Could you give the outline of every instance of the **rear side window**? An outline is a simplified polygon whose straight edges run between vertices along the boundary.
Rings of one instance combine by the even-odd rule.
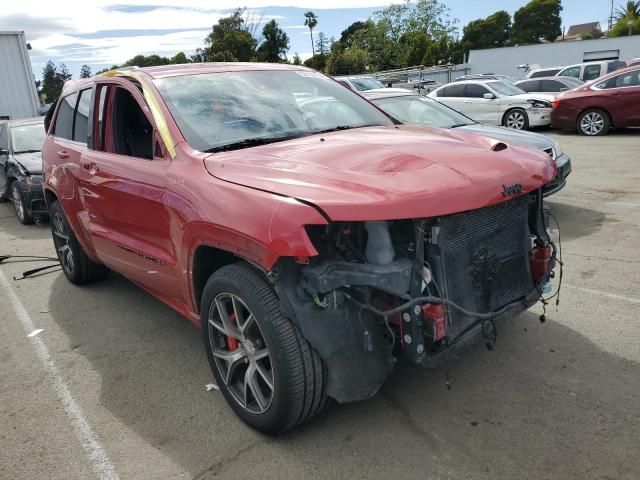
[[[593,80],[597,78],[601,75],[601,66],[599,65],[587,65],[586,67],[585,65],[583,80],[588,81]]]
[[[541,91],[540,89],[540,81],[536,80],[532,80],[534,81],[529,81],[523,82],[518,84],[517,87],[527,92],[537,92]],[[542,90],[542,91],[546,91],[547,90]]]
[[[75,107],[77,101],[78,95],[77,93],[72,93],[61,100],[56,119],[54,129],[54,136],[70,140],[73,140],[73,119]]]
[[[462,84],[463,85],[452,85],[445,88],[439,92],[438,97],[463,97],[466,85]]]
[[[0,149],[8,150],[8,139],[7,130],[5,125],[0,125]]]
[[[549,70],[542,70],[535,72],[530,75],[530,78],[536,78],[548,76],[554,76],[561,70],[559,69],[553,69]]]

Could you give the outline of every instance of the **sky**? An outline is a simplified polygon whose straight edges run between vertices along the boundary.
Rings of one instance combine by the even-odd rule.
[[[219,18],[227,15],[236,7],[245,7],[264,22],[274,18],[290,37],[289,58],[296,52],[304,59],[311,55],[311,44],[308,30],[304,25],[304,12],[312,9],[320,21],[313,34],[324,32],[327,37],[339,37],[342,30],[355,21],[367,19],[376,11],[400,0],[294,0],[219,0],[208,2],[196,0],[1,0],[0,5],[0,31],[22,30],[32,47],[30,55],[35,76],[39,79],[47,60],[66,64],[76,79],[83,64],[89,64],[94,71],[116,64],[121,64],[137,54],[172,56],[181,50],[188,54],[202,45],[204,38]],[[498,10],[504,9],[512,14],[529,0],[500,0],[491,2],[474,0],[440,0],[449,7],[451,18],[456,19],[459,32],[471,20],[485,17]],[[609,0],[563,0],[562,24],[567,27],[573,24],[599,21],[605,29],[611,5]],[[616,7],[624,1],[614,0]]]

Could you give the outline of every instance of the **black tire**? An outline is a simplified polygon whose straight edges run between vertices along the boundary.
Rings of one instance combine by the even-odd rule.
[[[109,269],[104,265],[94,262],[88,258],[70,227],[60,203],[56,200],[51,205],[49,209],[53,240],[57,255],[65,275],[70,282],[77,285],[81,285],[101,280],[107,277],[109,273]]]
[[[330,399],[325,395],[326,369],[320,357],[303,337],[296,325],[282,314],[278,297],[260,273],[247,264],[237,263],[223,267],[210,277],[204,289],[201,307],[202,336],[209,363],[215,380],[226,400],[237,415],[252,428],[267,434],[278,434],[293,428],[321,412]],[[262,367],[271,379],[271,396],[267,405],[260,406],[256,394],[250,393],[254,404],[253,410],[245,393],[243,406],[236,387],[244,381],[244,391],[247,391],[248,372],[255,359],[234,360],[238,366],[232,367],[228,360],[219,360],[225,349],[229,352],[249,351],[253,353],[267,350],[268,354]],[[220,305],[227,310],[228,297],[231,297],[232,310],[226,318],[245,317],[242,321],[233,320],[237,332],[244,331],[238,344],[234,348],[229,339],[214,324],[220,318],[220,326],[224,321],[219,313]],[[267,381],[259,382],[262,388],[259,396],[264,398],[264,392],[269,389]],[[255,319],[254,324],[245,330],[247,316]],[[235,315],[237,304],[244,313]],[[227,383],[223,376],[230,376]],[[245,341],[249,346],[245,350]]]
[[[529,130],[529,121],[528,116],[525,110],[520,108],[514,108],[506,112],[503,118],[503,126],[517,130]]]
[[[13,181],[10,186],[11,193],[11,197],[13,202],[16,215],[18,219],[23,225],[27,225],[33,223],[33,217],[29,213],[25,204],[24,200],[24,196],[20,189],[19,185],[17,181]]]
[[[611,122],[609,114],[603,110],[599,109],[590,109],[583,112],[579,117],[577,123],[577,130],[581,135],[590,136],[600,136],[607,135],[611,128]]]
[[[8,199],[10,193],[10,189],[11,179],[6,179],[6,182],[2,188],[0,188],[0,203],[3,202]]]

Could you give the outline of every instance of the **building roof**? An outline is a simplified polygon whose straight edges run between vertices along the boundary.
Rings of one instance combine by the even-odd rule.
[[[596,31],[600,31],[600,22],[590,22],[588,23],[580,24],[571,26],[566,34],[567,37],[585,35],[591,34],[594,30]]]

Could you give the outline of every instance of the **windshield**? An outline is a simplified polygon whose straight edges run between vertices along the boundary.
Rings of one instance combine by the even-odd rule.
[[[384,88],[384,84],[374,78],[367,78],[361,77],[363,78],[351,78],[350,81],[358,91],[364,91],[381,88]]]
[[[427,126],[441,128],[452,128],[460,126],[474,124],[474,121],[452,109],[432,99],[417,95],[407,95],[373,100],[373,102],[390,115],[403,123]]]
[[[512,96],[516,95],[525,94],[526,92],[517,87],[510,83],[503,81],[492,81],[485,83],[489,86],[497,93],[502,96]]]
[[[10,127],[12,148],[14,154],[30,152],[40,152],[45,138],[45,131],[42,123],[36,123],[38,124],[18,125]]]
[[[212,151],[234,145],[239,147],[297,137],[325,131],[376,125],[392,125],[391,120],[357,94],[319,73],[305,70],[248,71],[179,76],[155,80],[156,85],[186,140],[195,149],[202,151]]]

